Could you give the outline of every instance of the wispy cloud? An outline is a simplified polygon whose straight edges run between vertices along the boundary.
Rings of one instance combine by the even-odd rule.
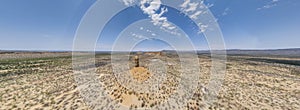
[[[144,39],[151,40],[151,38],[145,36],[140,34],[132,33],[131,32],[131,36],[136,40],[140,39]]]
[[[189,18],[196,19],[197,19],[200,14],[202,14],[203,11],[198,11],[193,14],[189,16],[191,17]]]
[[[183,11],[187,13],[189,12],[193,12],[196,11],[197,7],[198,7],[199,3],[190,3],[189,2],[188,7],[184,8],[184,10]]]
[[[206,8],[208,8],[213,6],[213,4],[209,4],[209,6],[208,6],[204,4],[204,0],[200,0],[199,2],[191,2],[191,0],[186,0],[179,6],[181,7],[181,11],[183,12],[191,18],[191,19],[196,20],[197,20],[200,15],[206,12],[203,10]],[[201,23],[197,25],[200,27],[199,33],[202,33],[206,31],[208,29],[205,29],[209,26]]]
[[[230,8],[225,8],[224,13],[223,11],[222,16],[224,16],[228,15],[228,13],[230,10]]]
[[[277,5],[279,1],[280,0],[272,0],[265,5],[259,8],[256,9],[258,10],[268,9],[271,8],[277,6]]]
[[[201,32],[205,32],[208,27],[208,25],[200,25],[200,28]]]
[[[123,5],[129,6],[133,4],[134,4],[135,0],[123,0],[121,1],[125,4]]]
[[[203,11],[197,11],[198,7],[200,7],[201,4],[203,4],[203,1],[199,2],[201,3],[196,2],[192,2],[189,0],[185,0],[180,6],[182,11],[191,18],[193,19],[197,19],[198,17],[202,12]]]
[[[152,36],[156,36],[157,34],[148,29],[144,29],[144,27],[140,27],[140,30],[143,31],[144,31],[151,34]]]

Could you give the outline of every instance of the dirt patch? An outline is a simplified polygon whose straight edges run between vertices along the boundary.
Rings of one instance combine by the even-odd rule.
[[[131,69],[130,72],[133,78],[134,79],[140,82],[143,82],[150,78],[152,74],[145,68],[143,67],[135,67]]]

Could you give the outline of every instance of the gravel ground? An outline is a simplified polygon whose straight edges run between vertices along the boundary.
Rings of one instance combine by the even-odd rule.
[[[205,88],[209,81],[210,75],[211,60],[209,56],[199,55],[199,67],[201,76],[192,98],[183,106],[179,104],[180,97],[177,99],[171,96],[175,94],[182,96],[179,91],[178,84],[180,80],[180,63],[178,57],[174,56],[153,56],[141,57],[141,66],[148,69],[151,74],[147,84],[132,80],[125,80],[130,77],[129,71],[124,71],[124,77],[116,77],[112,69],[111,60],[109,55],[96,55],[96,77],[100,83],[103,90],[101,93],[91,92],[87,95],[102,94],[104,97],[97,106],[89,105],[80,94],[81,89],[75,82],[72,66],[72,60],[68,53],[47,53],[48,56],[43,55],[46,53],[24,54],[1,54],[0,67],[0,109],[92,109],[96,108],[103,109],[124,109],[146,108],[161,109],[283,109],[300,110],[300,67],[297,65],[267,62],[256,60],[251,60],[251,56],[228,56],[226,75],[219,93],[216,97],[216,102],[209,104],[205,103],[206,96],[210,92]],[[150,63],[154,61],[162,61],[159,63]],[[129,66],[131,66],[133,62],[129,60]],[[122,79],[126,83],[120,83]],[[294,58],[292,60],[300,60]],[[92,68],[86,68],[87,70]],[[159,84],[153,83],[158,82]]]

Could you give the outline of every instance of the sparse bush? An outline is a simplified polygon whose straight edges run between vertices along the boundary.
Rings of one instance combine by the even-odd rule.
[[[291,74],[294,75],[300,75],[300,69],[294,68],[292,69],[291,70]]]

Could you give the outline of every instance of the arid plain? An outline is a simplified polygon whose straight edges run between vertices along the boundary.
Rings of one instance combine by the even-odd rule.
[[[124,106],[128,109],[142,108],[147,109],[155,109],[162,106],[166,109],[260,109],[283,109],[300,110],[300,57],[278,56],[260,56],[235,54],[227,55],[226,72],[219,94],[216,97],[216,102],[209,104],[204,103],[206,99],[205,94],[207,95],[206,86],[209,81],[212,64],[210,54],[199,54],[198,56],[200,65],[199,66],[202,79],[199,79],[196,91],[191,100],[182,108],[177,107],[176,105],[168,102],[168,97],[177,90],[178,80],[178,70],[179,61],[177,55],[159,54],[153,54],[146,54],[140,55],[140,67],[134,67],[134,61],[128,59],[128,63],[131,70],[127,71],[134,81],[127,84],[127,86],[135,82],[136,86],[146,81],[159,81],[164,80],[163,84],[155,88],[150,88],[156,93],[141,87],[145,92],[141,93],[133,90],[130,88],[136,88],[134,84],[132,87],[126,87],[126,84],[121,84],[115,76],[112,68],[111,55],[107,54],[97,54],[95,63],[97,78],[102,82],[107,101],[103,99],[102,109],[110,109],[111,106]],[[72,65],[72,58],[71,53],[65,52],[59,52],[55,53],[47,52],[42,52],[38,53],[34,52],[1,52],[0,57],[0,109],[92,109],[100,107],[88,106],[81,95],[74,77]],[[151,65],[150,61],[156,61],[158,58],[166,66],[167,73],[159,73],[161,70],[154,70],[160,65]],[[160,79],[161,74],[164,74],[165,79]]]

